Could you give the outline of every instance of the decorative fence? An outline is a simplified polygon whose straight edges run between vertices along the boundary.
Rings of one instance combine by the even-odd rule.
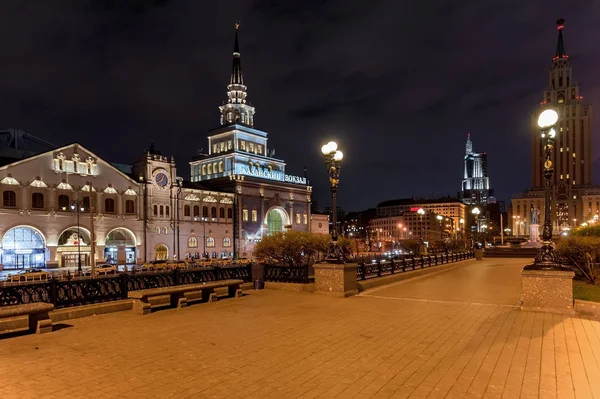
[[[46,302],[53,303],[56,308],[61,308],[126,299],[129,291],[188,284],[201,283],[229,279],[240,279],[246,282],[251,281],[251,265],[240,266],[191,268],[187,269],[176,269],[164,272],[147,272],[127,273],[89,278],[66,280],[52,280],[36,283],[5,283],[0,286],[0,307],[37,302]]]
[[[463,252],[459,253],[455,253],[409,257],[397,260],[379,261],[375,263],[360,263],[357,270],[357,280],[365,280],[403,272],[410,270],[438,265],[439,264],[450,263],[470,259],[474,257],[474,252]]]
[[[284,266],[264,265],[264,273],[266,281],[277,282],[296,283],[300,283],[305,284],[309,283],[309,275],[308,266]]]

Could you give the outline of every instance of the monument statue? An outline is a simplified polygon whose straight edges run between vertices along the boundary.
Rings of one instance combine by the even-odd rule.
[[[534,224],[539,225],[539,220],[540,212],[538,208],[532,206],[530,210],[530,224]]]

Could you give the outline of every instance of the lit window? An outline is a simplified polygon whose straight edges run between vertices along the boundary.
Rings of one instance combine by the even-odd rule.
[[[245,209],[243,211],[243,221],[248,221],[248,211],[249,210]]]
[[[257,152],[258,154],[262,154],[262,147],[261,145],[257,145]]]
[[[156,227],[155,230],[156,234],[161,234],[161,229],[160,227]]]
[[[255,222],[257,221],[257,212],[256,210],[252,210],[252,221]]]
[[[246,142],[241,140],[240,139],[240,144],[241,150],[245,151],[246,149]]]
[[[225,237],[223,240],[223,247],[230,247],[231,245],[231,239],[229,237]]]
[[[254,152],[254,145],[253,143],[249,143],[249,150],[250,152]]]
[[[214,247],[215,245],[215,241],[213,237],[207,237],[206,240],[206,246],[209,247]]]
[[[572,155],[574,159],[576,157],[576,153],[574,153]]]
[[[296,224],[300,224],[301,222],[301,217],[300,213],[297,213],[296,216]]]
[[[206,165],[202,165],[202,175],[206,175]],[[562,152],[562,149],[561,150]]]
[[[168,230],[167,227],[163,227],[163,234],[168,234]]]
[[[188,240],[188,247],[191,248],[196,248],[198,245],[197,239],[194,237],[190,237]]]
[[[308,216],[305,212],[303,215],[304,222],[305,226],[308,222]]]

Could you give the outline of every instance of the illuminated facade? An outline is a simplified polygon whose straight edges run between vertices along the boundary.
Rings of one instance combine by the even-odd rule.
[[[376,212],[378,218],[394,216],[400,216],[407,212],[415,212],[421,208],[428,213],[439,214],[446,218],[450,219],[451,230],[456,231],[462,227],[460,221],[466,219],[467,206],[457,198],[444,198],[427,200],[411,198],[400,199],[387,201],[378,204]]]
[[[520,232],[527,234],[530,221],[530,208],[537,207],[544,215],[544,188],[543,163],[545,159],[537,118],[544,109],[551,107],[558,112],[559,118],[556,128],[557,133],[554,151],[553,202],[552,218],[555,231],[568,229],[579,224],[592,220],[599,212],[597,201],[600,197],[600,188],[592,184],[592,124],[593,120],[592,105],[585,102],[578,85],[573,77],[571,61],[565,50],[563,38],[564,20],[557,21],[558,37],[556,50],[548,76],[548,87],[544,90],[542,101],[531,117],[532,145],[531,167],[532,189],[512,199],[513,233]]]
[[[487,168],[487,153],[477,153],[473,151],[473,145],[469,134],[467,138],[464,160],[464,171],[462,185],[461,198],[464,203],[468,205],[481,205],[486,206],[492,193],[490,186]]]
[[[237,256],[251,256],[254,244],[265,235],[290,230],[311,231],[311,187],[307,185],[306,177],[290,175],[286,173],[286,165],[284,161],[275,157],[275,151],[268,147],[268,134],[254,127],[255,108],[248,103],[246,86],[243,78],[238,38],[238,25],[236,25],[231,77],[227,89],[227,102],[219,107],[220,117],[220,127],[211,131],[208,138],[209,148],[207,154],[201,154],[192,159],[190,163],[191,181],[221,191],[236,193],[236,199],[234,219],[235,250]]]
[[[81,256],[81,265],[86,266],[91,264],[91,228],[92,212],[96,247],[93,256],[98,263],[138,264],[146,260],[201,257],[203,253],[212,258],[232,257],[233,253],[233,194],[204,189],[177,179],[175,163],[154,150],[146,152],[141,160],[133,166],[111,164],[79,144],[72,144],[23,159],[5,162],[0,168],[0,264],[7,269],[38,267],[77,267]],[[79,208],[79,223],[75,208]]]

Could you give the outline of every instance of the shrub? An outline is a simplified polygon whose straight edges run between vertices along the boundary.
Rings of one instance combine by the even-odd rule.
[[[269,236],[265,236],[256,245],[254,251],[254,256],[270,264],[281,263],[291,266],[302,266],[310,264],[311,261],[316,261],[322,258],[328,251],[331,241],[331,237],[326,234],[318,234],[306,232],[291,231],[274,234]],[[351,241],[342,238],[338,242],[346,254],[350,253],[349,249],[351,245]]]
[[[574,234],[564,238],[557,244],[556,249],[557,254],[580,272],[591,284],[597,284],[599,277],[599,269],[596,264],[600,256],[600,237],[596,236]],[[590,233],[587,230],[584,234]]]

